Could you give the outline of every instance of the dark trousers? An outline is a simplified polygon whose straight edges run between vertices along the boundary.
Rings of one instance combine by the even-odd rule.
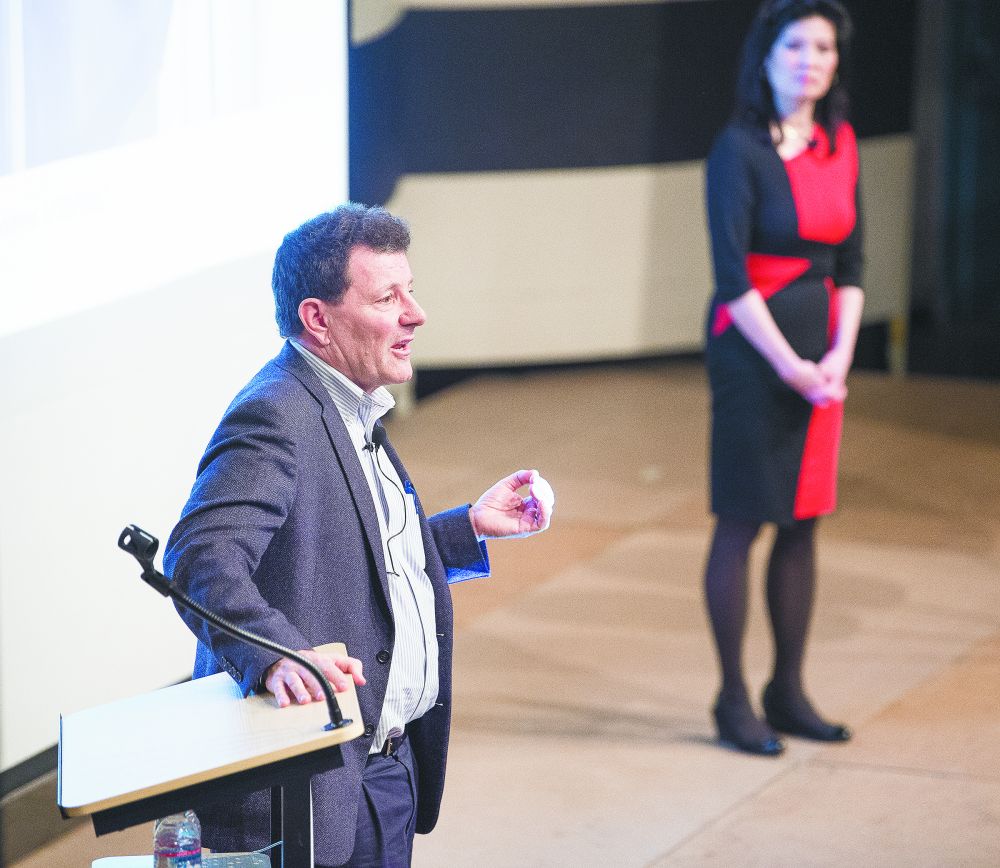
[[[393,755],[386,757],[377,754],[369,757],[363,775],[357,822],[354,853],[343,868],[407,868],[411,863],[413,842],[415,833],[417,789],[415,763],[408,741],[404,740]]]

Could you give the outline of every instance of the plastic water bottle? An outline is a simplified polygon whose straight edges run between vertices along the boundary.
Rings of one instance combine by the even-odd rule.
[[[201,829],[199,820],[191,809],[159,819],[155,824],[153,848],[154,868],[198,868],[202,865],[201,854]]]

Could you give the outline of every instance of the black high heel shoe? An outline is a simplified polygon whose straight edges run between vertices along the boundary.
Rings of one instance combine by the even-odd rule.
[[[719,698],[713,708],[713,714],[720,742],[726,745],[750,754],[775,757],[781,755],[786,747],[778,736],[757,719],[748,705],[726,702]]]
[[[762,702],[766,720],[774,730],[794,736],[825,742],[846,742],[852,737],[852,731],[845,725],[826,722],[818,715],[804,695],[797,698],[795,709],[779,699],[772,683],[768,683],[763,693]]]

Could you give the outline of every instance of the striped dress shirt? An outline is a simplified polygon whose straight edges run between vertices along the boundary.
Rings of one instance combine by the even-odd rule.
[[[388,737],[402,734],[406,724],[421,717],[435,704],[438,693],[438,652],[433,588],[425,571],[425,554],[412,489],[404,485],[393,465],[380,449],[367,449],[375,422],[394,406],[394,399],[383,386],[367,394],[341,373],[292,339],[291,343],[317,375],[340,413],[356,449],[376,507],[395,628],[395,637],[385,698],[380,719],[374,734],[372,753],[378,751]]]

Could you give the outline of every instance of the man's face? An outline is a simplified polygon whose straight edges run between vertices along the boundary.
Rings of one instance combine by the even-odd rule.
[[[347,270],[348,286],[340,300],[334,304],[326,304],[329,317],[327,336],[331,342],[324,348],[324,359],[367,393],[381,386],[405,382],[412,377],[411,344],[416,328],[425,322],[426,316],[412,294],[413,277],[405,252],[380,253],[366,247],[355,247],[350,253]]]

